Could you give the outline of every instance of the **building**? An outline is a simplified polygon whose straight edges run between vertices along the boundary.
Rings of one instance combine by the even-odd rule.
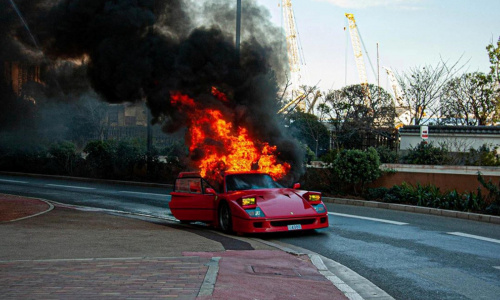
[[[21,96],[23,86],[28,82],[34,82],[41,83],[40,72],[40,66],[32,64],[19,62],[4,62],[4,77],[7,82],[12,88],[14,92],[17,96]]]
[[[143,103],[139,103],[135,104],[125,103],[127,104],[110,104],[108,109],[107,118],[107,124],[114,127],[117,126],[121,127],[126,126],[147,126],[147,107]]]

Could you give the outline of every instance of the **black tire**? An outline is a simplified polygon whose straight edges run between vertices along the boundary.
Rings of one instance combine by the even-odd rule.
[[[226,233],[231,233],[232,231],[232,217],[230,208],[226,202],[222,202],[219,207],[218,216],[219,221],[219,225],[222,231]]]

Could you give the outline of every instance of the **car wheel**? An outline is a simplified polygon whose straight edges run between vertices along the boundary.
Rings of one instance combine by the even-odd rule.
[[[222,231],[228,233],[232,232],[232,218],[230,208],[227,203],[224,202],[220,204],[219,211],[219,225]]]

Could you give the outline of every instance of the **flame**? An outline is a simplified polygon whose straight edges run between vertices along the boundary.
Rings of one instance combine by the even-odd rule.
[[[231,171],[258,171],[268,173],[275,179],[283,178],[287,174],[291,167],[287,162],[281,164],[277,162],[277,147],[258,140],[252,140],[247,129],[241,126],[235,127],[232,122],[227,120],[221,111],[216,109],[204,109],[197,107],[193,99],[181,93],[172,93],[170,101],[173,106],[185,112],[189,120],[187,138],[188,145],[190,153],[201,153],[201,158],[196,161],[202,177],[220,180],[222,172]],[[216,98],[222,101],[228,101],[224,94],[213,88],[212,92]]]
[[[212,87],[211,91],[214,96],[221,101],[226,102],[228,102],[227,96],[222,92],[217,89],[216,87]]]

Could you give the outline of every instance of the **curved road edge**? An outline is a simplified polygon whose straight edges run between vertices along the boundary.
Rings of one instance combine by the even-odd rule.
[[[391,296],[374,284],[365,278],[349,268],[333,260],[312,251],[299,247],[287,244],[276,240],[270,241],[266,241],[255,238],[254,239],[270,246],[275,247],[285,252],[295,255],[307,254],[310,258],[312,263],[316,266],[319,272],[329,280],[351,300],[371,299],[384,300],[395,300]]]

